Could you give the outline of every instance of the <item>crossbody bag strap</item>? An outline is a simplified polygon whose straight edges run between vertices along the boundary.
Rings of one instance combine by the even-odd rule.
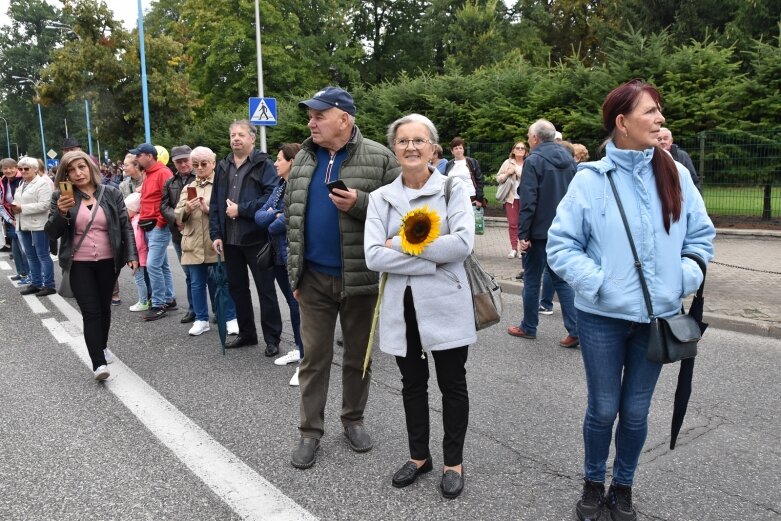
[[[622,203],[616,188],[612,175],[612,171],[608,171],[606,174],[610,183],[623,223],[629,242],[634,259],[634,265],[637,270],[641,284],[644,298],[650,319],[655,318],[652,306],[650,295],[639,258]]]
[[[99,193],[94,206],[92,209],[90,219],[87,224],[78,242],[75,246],[73,250],[74,255],[79,249],[85,239],[88,232],[93,222],[97,212],[99,206],[102,199],[103,195],[105,189],[103,185],[99,185]]]

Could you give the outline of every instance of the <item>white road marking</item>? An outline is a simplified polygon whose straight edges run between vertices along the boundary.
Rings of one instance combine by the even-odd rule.
[[[49,311],[43,304],[39,298],[33,294],[31,295],[24,295],[23,298],[27,303],[33,313],[38,314],[48,313]]]
[[[10,264],[8,262],[4,261],[0,261],[0,269],[3,270],[11,270],[12,268]]]
[[[197,476],[208,486],[242,519],[254,521],[288,521],[297,520],[308,521],[318,519],[279,490],[219,443],[162,396],[115,356],[115,361],[110,365],[111,376],[105,383],[106,387],[167,447]],[[68,318],[68,322],[59,322],[54,318],[42,319],[42,323],[58,342],[67,344],[77,357],[91,370],[92,364],[82,335],[75,336],[69,331],[73,323],[81,325],[81,314],[66,301],[56,294],[50,299],[60,311]],[[49,312],[36,296],[26,296],[25,301],[34,313]]]

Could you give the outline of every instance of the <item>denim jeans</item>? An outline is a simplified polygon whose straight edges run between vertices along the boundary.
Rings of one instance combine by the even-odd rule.
[[[583,427],[585,452],[584,473],[586,479],[597,482],[604,482],[614,423],[618,415],[618,424],[615,435],[616,451],[613,467],[613,483],[632,486],[638,462],[647,434],[647,418],[655,386],[663,365],[646,360],[649,324],[640,324],[578,311],[578,330],[587,383],[588,395],[587,407]]]
[[[149,297],[149,290],[146,283],[145,276],[145,267],[139,266],[134,275],[134,281],[137,289],[138,295],[138,302],[146,302]]]
[[[212,277],[210,268],[216,264],[207,264],[187,265],[190,276],[192,297],[190,302],[194,310],[196,320],[203,321],[209,321],[209,303],[207,300],[207,290],[213,307],[216,290],[216,284]],[[236,319],[236,311],[234,302],[229,293],[227,282],[225,282],[224,291],[227,297],[224,321],[230,321]]]
[[[542,289],[540,302],[540,306],[541,306],[548,310],[552,310],[553,306],[554,289],[551,276],[550,274],[550,270],[546,267],[543,273],[542,284]]]
[[[167,226],[161,227],[156,227],[152,230],[146,233],[146,238],[148,246],[148,253],[146,266],[151,284],[152,302],[153,307],[163,307],[165,303],[172,301],[175,297],[173,286],[173,280],[168,261],[167,252],[167,247],[171,240],[171,233]]]
[[[543,272],[547,268],[550,274],[553,286],[558,296],[562,311],[564,326],[570,336],[577,337],[577,319],[574,304],[574,292],[569,285],[547,266],[546,240],[533,240],[531,246],[527,251],[524,259],[525,265],[523,299],[524,315],[520,326],[527,334],[536,335],[539,321],[540,290]]]
[[[186,295],[188,303],[188,312],[194,313],[194,309],[192,301],[191,278],[190,269],[190,265],[182,265],[181,262],[182,253],[181,244],[173,240],[173,245],[181,266],[185,275],[186,289]]]
[[[20,238],[13,228],[8,228],[7,238],[11,240],[11,249],[14,260],[16,271],[18,275],[29,275],[29,267],[26,255],[23,249]]]
[[[293,330],[294,340],[299,352],[300,358],[304,359],[304,349],[301,337],[300,326],[301,321],[300,316],[300,310],[298,301],[294,298],[291,286],[289,281],[288,272],[286,266],[274,265],[273,270],[277,283],[285,298],[289,308],[291,324]]]
[[[27,256],[30,277],[32,286],[41,287],[55,288],[54,269],[53,262],[50,255],[49,248],[49,239],[48,234],[44,231],[22,231],[18,233]]]

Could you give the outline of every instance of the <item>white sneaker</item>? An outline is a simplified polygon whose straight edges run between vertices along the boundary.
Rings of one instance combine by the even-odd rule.
[[[295,349],[290,351],[286,354],[278,358],[274,362],[274,364],[280,366],[284,366],[291,363],[298,362],[300,359],[300,355],[298,349]]]
[[[129,311],[134,312],[138,312],[147,311],[149,308],[149,303],[147,302],[142,302],[140,301],[135,304],[129,307]]]
[[[114,362],[115,358],[112,352],[107,348],[106,347],[103,351],[105,360],[107,364],[110,364]]]
[[[513,249],[508,253],[507,258],[509,258],[511,259],[516,257],[517,255],[517,250]]]
[[[110,377],[110,373],[106,365],[102,365],[97,368],[94,373],[95,375],[95,379],[99,381],[103,381]]]
[[[289,385],[292,386],[298,387],[299,385],[299,368],[296,368],[296,371],[292,377],[289,382]]]
[[[202,321],[196,320],[193,325],[189,331],[189,335],[196,336],[200,335],[205,332],[210,331],[209,321]]]
[[[236,319],[231,320],[226,322],[227,334],[230,335],[238,335],[239,333],[239,328],[238,323]]]
[[[552,308],[550,309],[546,308],[541,305],[540,305],[538,309],[539,314],[544,315],[551,315],[553,314],[553,310]]]

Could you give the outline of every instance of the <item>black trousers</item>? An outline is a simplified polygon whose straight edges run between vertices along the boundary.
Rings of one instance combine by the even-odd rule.
[[[411,290],[408,286],[404,295],[404,316],[406,324],[407,353],[405,357],[396,356],[396,361],[402,375],[402,392],[408,436],[410,455],[412,459],[421,460],[430,456],[429,443],[430,428],[429,421],[428,390],[429,369],[426,355],[422,348]],[[469,401],[467,388],[465,364],[467,360],[468,346],[432,352],[434,360],[438,384],[442,395],[443,423],[444,429],[443,448],[444,466],[455,466],[462,463],[464,442],[467,429],[469,413]]]
[[[113,288],[118,275],[115,271],[113,258],[96,261],[74,261],[71,266],[70,275],[71,287],[83,318],[84,337],[93,366],[93,371],[106,363],[103,351],[107,346],[108,338],[111,322],[111,301]]]
[[[282,321],[274,283],[274,270],[258,270],[256,262],[256,255],[263,245],[241,246],[224,244],[226,270],[228,275],[229,290],[235,304],[240,336],[248,338],[257,338],[247,267],[252,274],[260,301],[260,320],[264,340],[267,345],[279,346],[282,329]]]

